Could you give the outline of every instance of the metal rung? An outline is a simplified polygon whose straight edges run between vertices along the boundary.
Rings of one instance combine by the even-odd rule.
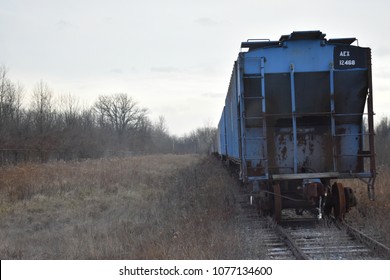
[[[260,78],[261,80],[262,76],[260,75],[254,75],[250,76],[244,76],[244,80],[246,78],[251,78],[251,79],[255,78],[259,79]]]
[[[245,140],[251,140],[249,141],[254,140],[263,140],[268,138],[265,137],[247,137],[249,138],[245,137]]]
[[[348,173],[330,172],[326,172],[324,173],[309,173],[287,174],[273,174],[272,177],[273,180],[279,180],[277,181],[286,180],[308,179],[317,178],[319,179],[324,178],[340,178],[338,179],[345,178],[370,178],[373,176],[372,174],[367,172],[365,173]]]
[[[333,116],[337,117],[341,117],[354,116],[361,116],[365,114],[361,113],[334,113]]]
[[[263,175],[265,176],[248,176],[248,180],[250,181],[261,180],[267,180],[269,179],[269,175],[267,174]]]
[[[359,134],[335,134],[336,137],[351,136],[361,136],[366,135],[361,133]]]
[[[352,154],[354,155],[350,154],[352,155],[346,154],[341,154],[335,156],[339,158],[342,157],[372,157],[376,155],[372,154],[367,154],[363,153],[365,154]]]
[[[244,95],[244,99],[260,99],[261,100],[265,98],[261,96],[251,96],[245,97]]]
[[[259,119],[263,119],[266,117],[245,117],[244,119],[248,120]]]
[[[268,159],[266,158],[245,158],[245,160],[259,160],[268,161]]]

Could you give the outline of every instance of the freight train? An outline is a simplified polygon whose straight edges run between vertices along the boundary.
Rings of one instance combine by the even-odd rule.
[[[356,38],[326,39],[326,35],[320,31],[301,31],[281,36],[277,41],[257,39],[243,42],[232,72],[224,107],[218,126],[218,153],[224,161],[238,170],[240,180],[250,188],[250,200],[263,214],[272,216],[277,223],[282,219],[282,209],[294,209],[298,215],[307,210],[316,213],[320,218],[324,215],[332,215],[341,220],[347,211],[357,203],[352,189],[343,185],[344,179],[361,179],[367,184],[369,199],[374,200],[374,185],[376,173],[374,145],[373,97],[370,48],[358,47]]]

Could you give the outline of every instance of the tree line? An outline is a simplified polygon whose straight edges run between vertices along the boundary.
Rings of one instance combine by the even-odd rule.
[[[93,105],[88,108],[81,108],[76,97],[69,95],[63,96],[56,100],[52,89],[42,81],[38,82],[32,91],[29,106],[22,106],[25,95],[22,85],[9,80],[6,66],[0,66],[0,165],[9,164],[15,164],[21,161],[39,161],[44,162],[52,159],[67,160],[113,156],[160,153],[209,153],[216,150],[216,139],[217,129],[209,125],[195,129],[190,133],[181,137],[169,134],[164,117],[160,116],[157,121],[150,121],[148,109],[141,106],[129,94],[119,93],[99,96]],[[376,126],[375,144],[377,153],[377,163],[381,165],[389,165],[390,151],[390,120],[386,117],[380,120]]]
[[[9,80],[7,68],[3,65],[0,69],[0,164],[17,163],[21,161],[38,161],[45,162],[52,159],[67,160],[141,154],[162,153],[205,153],[214,150],[216,129],[210,126],[206,126],[193,130],[190,134],[180,137],[169,134],[164,117],[160,116],[158,120],[153,122],[150,118],[148,109],[137,103],[132,97],[125,93],[118,93],[99,96],[95,102],[88,108],[83,108],[78,104],[78,99],[71,95],[62,96],[55,100],[54,92],[45,82],[41,81],[33,88],[28,106],[23,106],[24,92],[22,85]]]

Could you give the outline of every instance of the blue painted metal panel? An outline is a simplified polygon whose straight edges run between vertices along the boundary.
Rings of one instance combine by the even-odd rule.
[[[227,154],[226,136],[225,117],[225,107],[224,107],[218,126],[218,154],[221,155],[226,156]]]
[[[289,72],[289,65],[294,64],[295,68],[295,72],[310,72],[329,71],[329,64],[337,60],[340,69],[340,54],[343,50],[338,46],[330,44],[324,44],[322,40],[299,40],[295,41],[285,41],[282,46],[258,49],[245,53],[244,73],[250,75],[254,75],[259,73],[260,57],[266,57],[266,73],[284,73]],[[347,57],[341,63],[345,66],[344,64],[348,64],[346,70],[357,69],[366,69],[365,62],[359,62],[364,59],[361,53],[364,52],[364,48],[348,46],[348,50],[355,50],[356,54],[353,54],[360,59],[354,59],[354,57]],[[338,50],[339,55],[335,58],[335,51]]]
[[[245,74],[253,74],[258,73],[258,67],[259,63],[257,60],[261,57],[266,57],[266,61],[267,65],[266,69],[266,73],[282,73],[289,72],[290,63],[295,65],[295,71],[300,72],[325,71],[329,70],[329,64],[333,59],[334,46],[329,45],[321,46],[321,40],[303,40],[301,41],[291,41],[285,42],[283,47],[260,49],[247,53],[245,57],[247,58],[245,65]]]
[[[237,83],[237,64],[235,63],[232,74],[227,95],[225,102],[225,126],[226,134],[227,156],[230,158],[235,160],[240,161],[239,142],[239,127],[238,123],[239,119],[238,105],[237,98],[238,100]]]
[[[361,127],[357,124],[345,124],[343,125],[338,125],[336,132],[336,143],[338,143],[339,150],[337,156],[337,167],[338,171],[344,172],[348,172],[352,170],[356,170],[359,169],[359,163],[358,158],[359,150],[361,150],[360,145],[359,139],[361,138]]]

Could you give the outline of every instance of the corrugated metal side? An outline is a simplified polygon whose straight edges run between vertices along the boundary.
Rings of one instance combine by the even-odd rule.
[[[226,138],[225,121],[225,107],[224,107],[218,126],[218,154],[221,155],[226,156],[227,154]]]
[[[225,113],[226,131],[226,135],[227,153],[228,157],[235,160],[240,161],[239,142],[239,127],[238,123],[239,119],[238,105],[237,78],[237,62],[235,62],[233,70],[225,103]]]

